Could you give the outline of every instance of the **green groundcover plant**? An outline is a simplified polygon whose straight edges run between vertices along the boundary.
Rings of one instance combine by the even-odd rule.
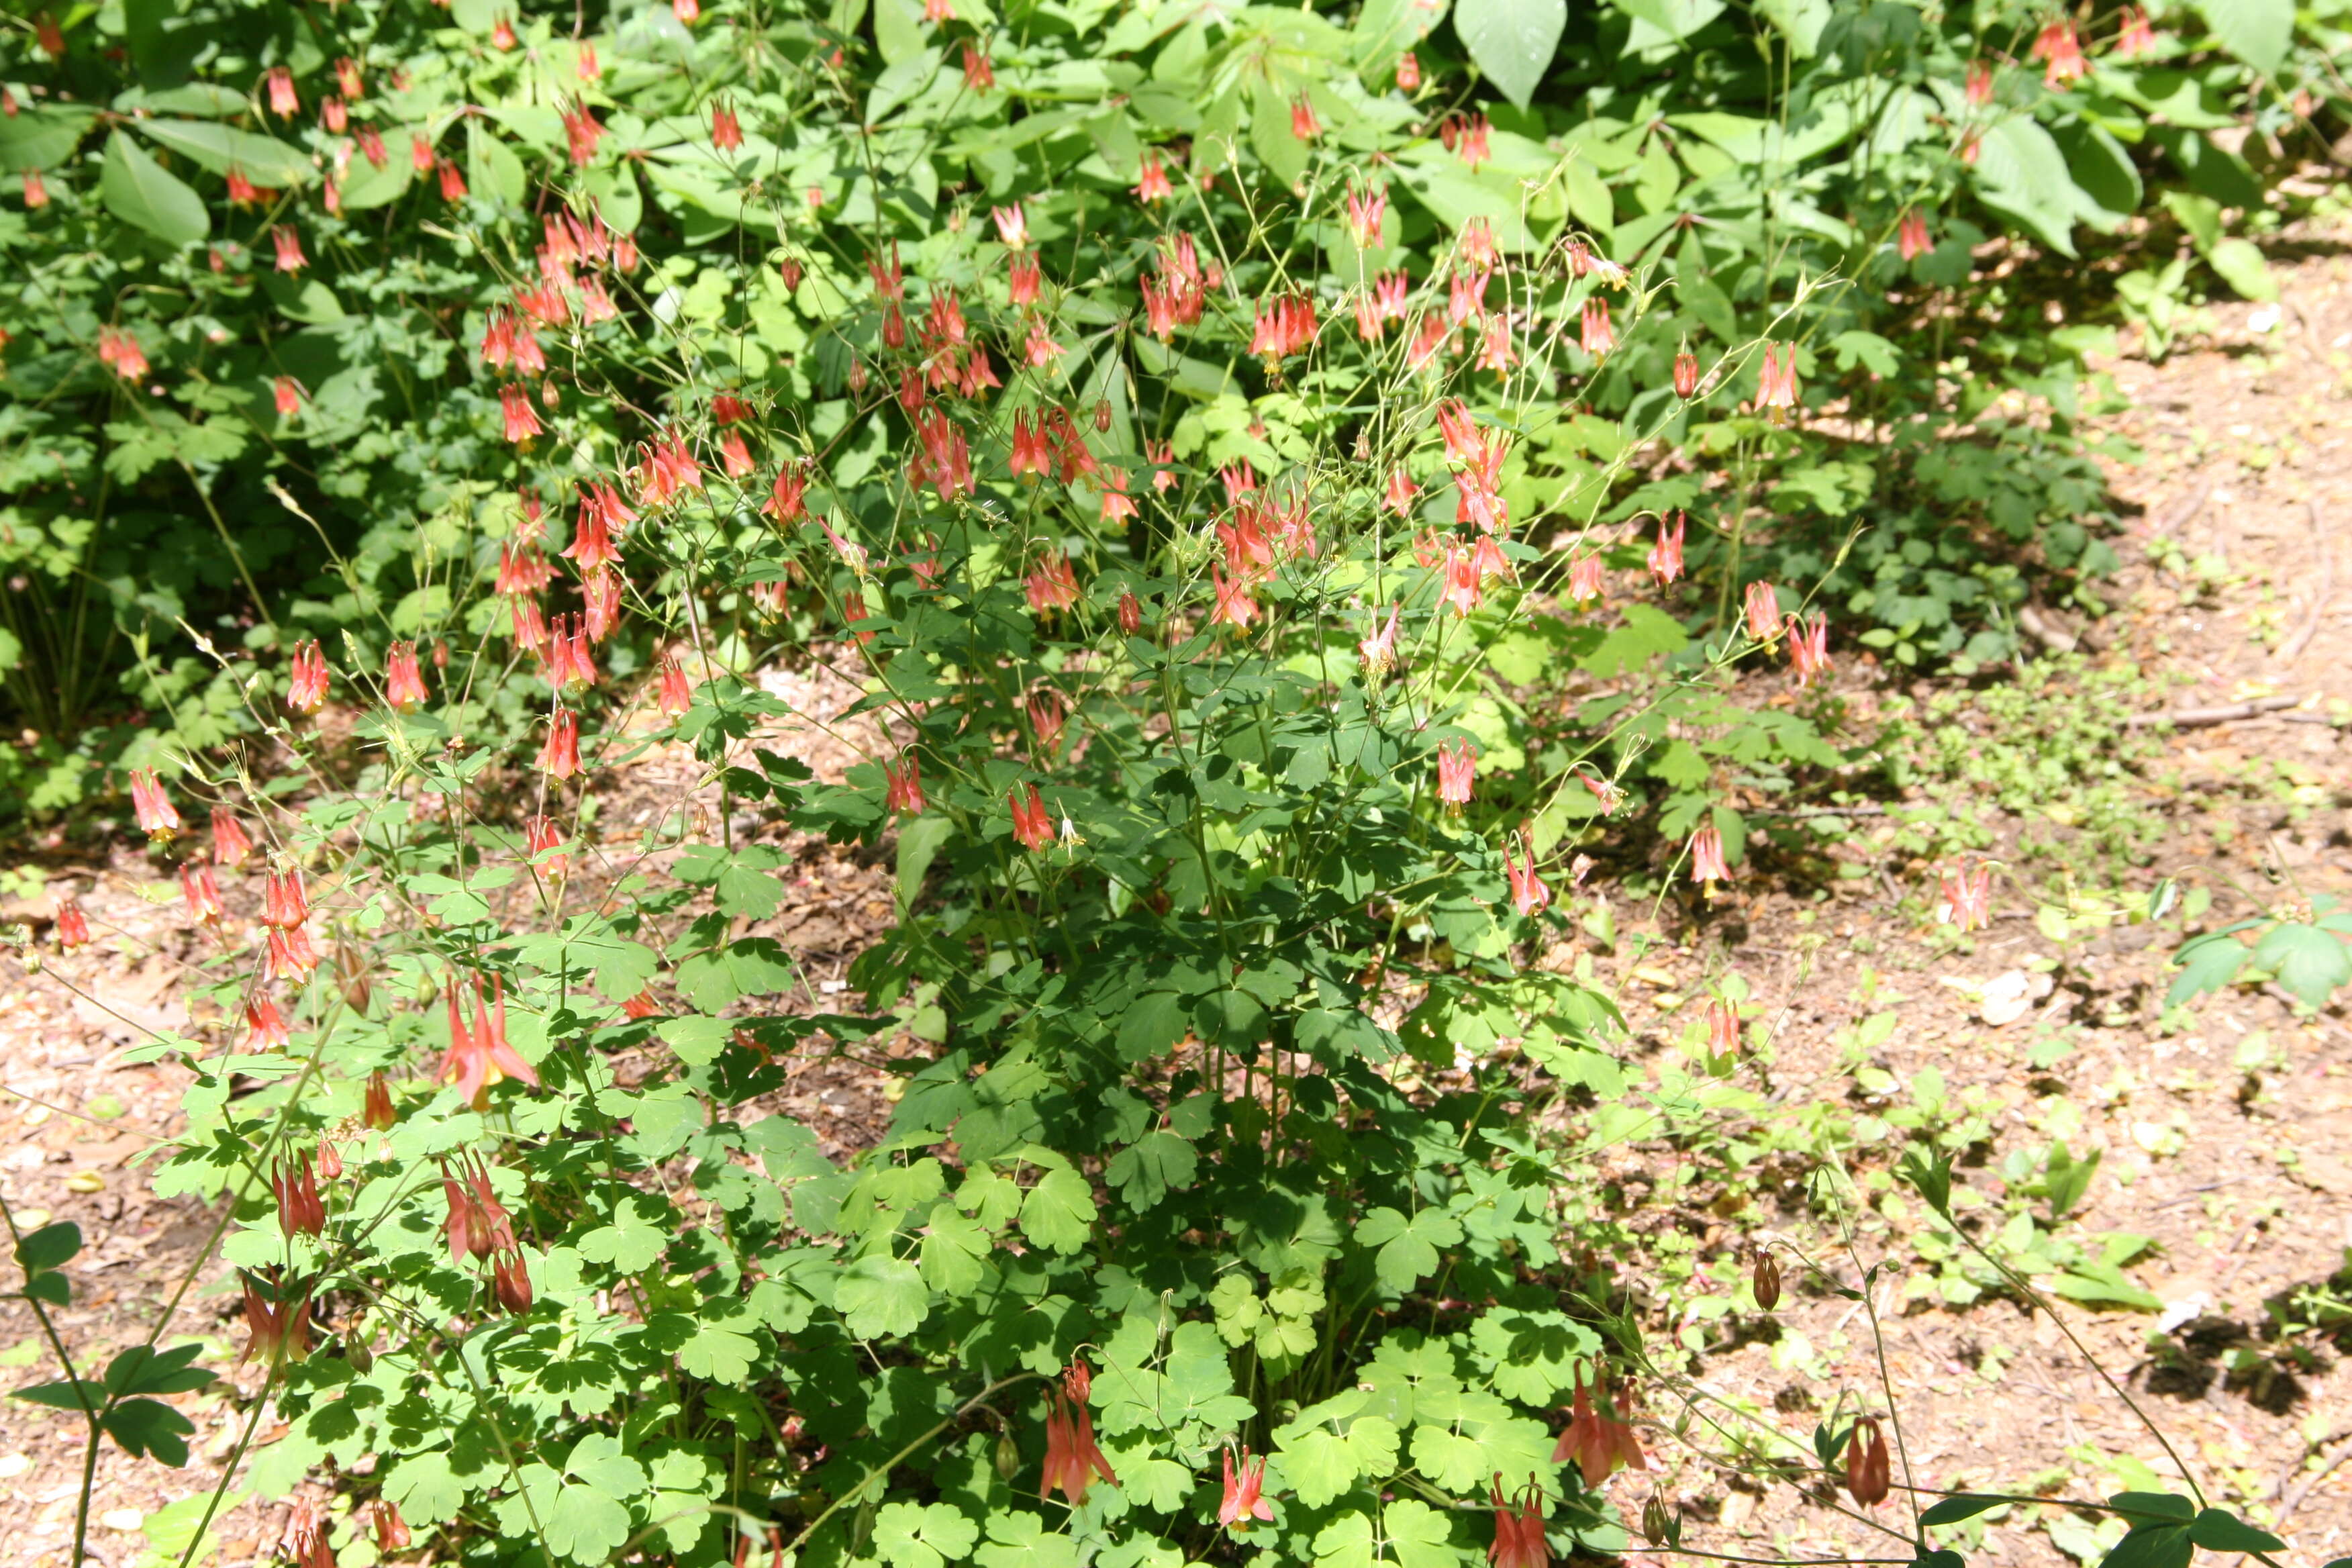
[[[2003,237],[2063,252],[2127,220],[2156,177],[2186,201],[2263,187],[2226,130],[2286,133],[2316,105],[2325,29],[2267,4],[2173,16],[1682,1],[1608,9],[1378,0],[1360,10],[896,0],[827,7],[126,4],[28,20],[9,69],[0,160],[23,184],[0,234],[24,280],[5,304],[9,675],[42,740],[16,755],[34,806],[71,801],[91,756],[62,742],[117,662],[158,716],[123,757],[136,816],[203,926],[215,1037],[155,1043],[197,1074],[159,1190],[218,1201],[244,1323],[289,1429],[239,1473],[272,1495],[321,1469],[362,1509],[298,1516],[292,1553],[508,1560],[1158,1565],[1266,1553],[1326,1568],[1523,1567],[1626,1542],[1607,1479],[1690,1423],[1654,1385],[1594,1204],[1559,1180],[1562,1118],[1624,1096],[1612,1005],[1544,960],[1592,865],[1629,867],[1696,908],[1782,844],[1755,805],[1852,760],[1829,679],[1849,626],[1913,657],[1964,652],[2022,570],[2091,566],[2095,490],[2064,439],[2081,339],[2000,319],[1976,255]],[[787,829],[894,855],[897,917],[825,1012],[773,933]],[[32,1391],[136,1452],[184,1458],[187,1346]],[[824,781],[769,743],[785,706],[753,676],[787,658],[853,671],[871,754]],[[846,1163],[772,1104],[793,1059],[830,1052],[893,1079],[887,1133]],[[695,759],[712,830],[683,798],[625,829],[599,820],[600,788],[656,748]],[[1891,1485],[1878,1416],[1837,1414],[1802,1463],[1875,1503]],[[2119,1507],[2145,1551],[2245,1542],[2163,1499]],[[31,1300],[58,1305],[74,1238],[59,1226],[22,1239]],[[1744,1021],[1729,994],[1708,1008],[1709,1058],[1733,1072]],[[2042,419],[1993,421],[2004,392],[2039,396]]]

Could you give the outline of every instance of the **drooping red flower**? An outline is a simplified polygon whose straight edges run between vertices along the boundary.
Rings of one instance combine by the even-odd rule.
[[[1540,1487],[1532,1476],[1515,1507],[1504,1497],[1499,1471],[1490,1487],[1495,1534],[1489,1552],[1489,1568],[1549,1568],[1550,1553],[1545,1528],[1545,1498]]]
[[[385,679],[385,701],[398,711],[411,711],[422,706],[428,699],[413,643],[402,641],[391,644],[388,649]]]
[[[657,694],[657,708],[665,714],[673,718],[682,715],[691,708],[694,686],[682,662],[676,654],[665,656],[660,664]]]
[[[316,714],[323,706],[328,693],[330,673],[320,644],[315,638],[297,645],[289,663],[287,705],[289,710],[307,715]]]
[[[996,84],[991,58],[971,43],[967,41],[962,47],[962,69],[967,88],[977,94],[983,94],[993,89]]]
[[[1061,1384],[1049,1390],[1046,1455],[1039,1495],[1042,1500],[1059,1489],[1073,1507],[1080,1505],[1095,1475],[1117,1486],[1118,1478],[1095,1441],[1088,1405],[1090,1379],[1082,1362],[1066,1371]],[[1045,826],[1047,837],[1051,836],[1050,821]]]
[[[1990,863],[1978,862],[1972,868],[1964,865],[1945,868],[1940,874],[1940,901],[1938,921],[1956,924],[1963,935],[1990,923],[1992,869]]]
[[[1692,880],[1706,886],[1730,879],[1731,876],[1719,830],[1710,821],[1695,830],[1689,842]]]
[[[886,779],[886,809],[906,816],[919,816],[928,807],[921,782],[919,757],[911,750],[883,764]]]
[[[1663,513],[1658,520],[1656,538],[1648,553],[1647,567],[1660,588],[1667,586],[1678,579],[1683,573],[1685,517],[1680,510],[1674,515],[1671,527]]]
[[[176,835],[183,824],[179,814],[165,794],[154,770],[132,769],[129,774],[137,825],[155,842],[165,842]]]
[[[1025,804],[1019,785],[1008,791],[1008,803],[1013,814],[1014,837],[1024,847],[1033,851],[1046,847],[1053,840],[1054,826],[1034,784],[1026,786]],[[1082,1496],[1085,1481],[1079,1480],[1079,1496]]]
[[[1673,384],[1676,396],[1687,400],[1696,393],[1699,381],[1699,365],[1696,355],[1686,349],[1677,352],[1673,367]]]
[[[1246,1531],[1254,1521],[1271,1522],[1274,1517],[1271,1502],[1263,1496],[1266,1456],[1253,1456],[1245,1445],[1240,1451],[1238,1467],[1234,1449],[1228,1446],[1223,1454],[1223,1486],[1217,1519],[1221,1527]]]
[[[1576,1378],[1570,1423],[1559,1436],[1552,1457],[1555,1463],[1574,1459],[1588,1489],[1596,1487],[1620,1466],[1639,1470],[1645,1468],[1645,1458],[1632,1426],[1617,1419],[1607,1395],[1604,1373],[1600,1381],[1601,1410],[1596,1411],[1580,1372]]]
[[[1748,635],[1757,642],[1768,644],[1777,638],[1783,627],[1783,619],[1777,591],[1769,582],[1759,580],[1749,584],[1745,592],[1744,608]]]
[[[1475,753],[1467,739],[1457,739],[1450,747],[1442,742],[1436,749],[1437,797],[1441,803],[1456,811],[1471,800],[1474,787]]]
[[[1415,52],[1406,51],[1398,60],[1395,75],[1396,87],[1402,91],[1409,95],[1417,91],[1422,84],[1422,71]]]
[[[60,951],[68,953],[91,942],[92,938],[86,912],[75,899],[62,896],[56,901],[55,930]]]
[[[182,866],[180,873],[184,904],[191,916],[202,924],[216,922],[223,918],[224,910],[215,879],[210,867],[195,862],[188,862]]]
[[[308,1355],[310,1300],[307,1293],[293,1299],[279,1299],[282,1293],[276,1286],[267,1296],[252,1275],[240,1273],[248,1337],[237,1363],[241,1366],[257,1352],[266,1363],[274,1366],[280,1358],[296,1362]]]
[[[1514,860],[1507,838],[1504,849],[1505,868],[1514,908],[1522,917],[1532,917],[1540,913],[1551,900],[1550,891],[1538,874],[1531,842],[1523,828],[1518,837],[1527,859],[1523,865]]]
[[[1790,615],[1783,625],[1788,637],[1790,658],[1801,686],[1810,686],[1828,674],[1831,668],[1827,647],[1828,621],[1826,613],[1816,610],[1809,618]]]
[[[1890,1454],[1877,1417],[1862,1417],[1851,1431],[1845,1458],[1845,1484],[1850,1493],[1858,1504],[1870,1508],[1884,1500],[1891,1489]]]
[[[453,204],[465,200],[468,194],[468,189],[461,170],[456,163],[446,158],[439,158],[436,164],[439,191],[445,202]]]
[[[1764,345],[1759,388],[1759,405],[1777,421],[1783,417],[1784,411],[1797,406],[1798,389],[1794,343],[1787,346],[1785,362],[1781,359],[1779,347],[1769,342]]]
[[[580,758],[578,718],[572,710],[558,707],[553,712],[548,735],[541,748],[537,765],[558,781],[567,780],[583,771]]]
[[[1076,605],[1079,598],[1079,590],[1070,561],[1063,552],[1054,550],[1042,558],[1036,567],[1024,578],[1024,589],[1028,603],[1034,614],[1047,616]]]
[[[711,113],[711,134],[713,145],[721,152],[732,151],[741,146],[743,139],[738,117],[731,105],[722,100],[713,104]]]
[[[1584,352],[1598,359],[1614,351],[1616,343],[1608,301],[1597,297],[1588,297],[1582,305],[1580,344]]]
[[[272,68],[265,73],[264,83],[271,111],[281,118],[290,118],[299,112],[300,105],[290,69],[283,65]]]
[[[310,1155],[282,1158],[272,1174],[271,1186],[277,1201],[278,1224],[284,1235],[319,1236],[324,1232],[325,1215]]]
[[[1173,191],[1158,152],[1146,153],[1141,160],[1139,180],[1133,192],[1140,201],[1149,204],[1171,199]]]
[[[1905,262],[1911,262],[1930,252],[1934,247],[1924,215],[1916,208],[1906,212],[1898,225],[1897,242],[1898,254]]]
[[[487,1108],[488,1088],[509,1078],[536,1089],[541,1082],[535,1069],[513,1050],[507,1039],[502,976],[492,975],[491,1003],[485,1005],[479,976],[471,977],[470,985],[476,1016],[472,1029],[468,1030],[460,1005],[460,983],[454,970],[445,989],[451,1041],[438,1077],[441,1083],[457,1085],[462,1097],[478,1111]]]
[[[2070,20],[2059,19],[2044,24],[2030,51],[2030,58],[2044,61],[2045,68],[2044,87],[2063,92],[2071,82],[2087,74],[2088,65],[2083,54],[2079,37]]]
[[[389,1081],[382,1069],[371,1073],[363,1094],[362,1123],[373,1131],[388,1131],[396,1122],[396,1113],[392,1098]]]

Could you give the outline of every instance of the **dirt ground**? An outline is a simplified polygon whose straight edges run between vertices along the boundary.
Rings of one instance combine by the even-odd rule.
[[[1994,1193],[2004,1156],[2063,1137],[2105,1158],[2070,1229],[2153,1237],[2128,1275],[2166,1304],[2162,1313],[2062,1307],[2063,1320],[2162,1427],[2210,1500],[2271,1523],[2302,1563],[2352,1554],[2352,1371],[2332,1340],[2273,1332],[2273,1310],[2345,1265],[2352,1228],[2352,1027],[2337,1011],[2302,1016],[2278,995],[2242,990],[2208,999],[2182,1029],[2157,1026],[2170,940],[2143,927],[2062,955],[2016,906],[1961,952],[1895,911],[1882,873],[1817,903],[1811,889],[1749,889],[1736,950],[1708,930],[1667,930],[1636,960],[1631,922],[1597,970],[1620,984],[1650,1061],[1684,1021],[1656,1005],[1703,971],[1737,968],[1777,1016],[1771,1064],[1755,1079],[1781,1103],[1860,1100],[1839,1036],[1872,1012],[1896,1009],[1902,1025],[1867,1056],[1900,1082],[1933,1066],[1956,1099],[1977,1095],[1990,1125],[1991,1159],[1962,1178]],[[2342,806],[2352,798],[2352,755],[2337,725],[2352,680],[2352,226],[2276,246],[2281,306],[2214,305],[2210,329],[2156,363],[2129,352],[2108,366],[2131,409],[2103,423],[2145,449],[2145,463],[2112,467],[2115,491],[2138,511],[2114,542],[2125,559],[2102,622],[2051,611],[2037,616],[2044,642],[2084,635],[2105,656],[2186,679],[2163,700],[2174,710],[2292,697],[2299,706],[2178,732],[2165,743],[2181,782],[2152,868],[2215,888],[2214,921],[2252,912],[2239,889],[2352,894]],[[79,1354],[99,1358],[147,1337],[214,1234],[211,1214],[147,1194],[142,1161],[173,1128],[179,1074],[122,1059],[151,1028],[188,1026],[175,986],[194,942],[175,895],[130,847],[107,863],[47,864],[51,877],[79,888],[100,941],[74,958],[0,982],[0,1189],[20,1226],[70,1217],[88,1237],[62,1329]],[[2100,1498],[2131,1485],[2118,1455],[2171,1467],[2052,1320],[1997,1295],[1958,1310],[1913,1288],[1927,1271],[1895,1205],[1860,1227],[1856,1258],[1886,1264],[1874,1296],[1910,1471],[1918,1485]],[[1769,1325],[1734,1314],[1703,1328],[1696,1381],[1802,1438],[1843,1394],[1883,1406],[1876,1349],[1856,1303],[1795,1281]],[[1793,1486],[1733,1478],[1653,1429],[1654,1471],[1609,1483],[1630,1514],[1656,1480],[1684,1520],[1687,1546],[1741,1558],[1899,1557],[1905,1547]],[[110,1568],[176,1561],[173,1530],[215,1483],[247,1413],[218,1392],[177,1399],[197,1427],[192,1465],[177,1472],[107,1451],[99,1469],[91,1552]],[[77,1422],[16,1404],[0,1407],[0,1566],[66,1568],[80,1458]],[[887,861],[802,842],[774,927],[825,996],[888,912]],[[844,1151],[869,1141],[886,1110],[876,1073],[835,1061],[797,1078],[783,1105]],[[2028,1506],[1960,1543],[1972,1563],[2056,1564],[2098,1551],[2089,1521]],[[834,777],[859,748],[834,726],[856,689],[823,670],[775,678],[803,721],[782,743]],[[1821,1238],[1792,1203],[1722,1216],[1702,1189],[1677,1194],[1702,1257],[1726,1271],[1753,1237]],[[613,788],[604,820],[624,828],[691,784],[691,760],[656,754]],[[215,1268],[175,1308],[166,1336],[207,1335],[222,1368],[243,1343]],[[226,1514],[218,1564],[272,1560],[286,1508],[243,1502]],[[2051,988],[2006,1025],[1986,1021],[1981,985],[2039,958],[2064,959]],[[14,1386],[56,1375],[28,1312],[0,1302],[0,1373]],[[1618,1149],[1600,1173],[1635,1191],[1678,1158],[1670,1148]],[[2250,765],[2290,768],[2268,797],[2242,787]],[[1876,1512],[1900,1534],[1908,1517],[1900,1494]],[[2034,1053],[2055,1036],[2073,1048],[2053,1065]],[[0,919],[33,918],[45,900],[23,898]]]

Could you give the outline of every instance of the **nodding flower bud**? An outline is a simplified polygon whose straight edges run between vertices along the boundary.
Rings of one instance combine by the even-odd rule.
[[[1751,1283],[1753,1295],[1759,1309],[1765,1311],[1773,1311],[1780,1299],[1782,1287],[1781,1272],[1774,1254],[1760,1247],[1756,1252]]]
[[[325,1215],[310,1155],[283,1161],[271,1178],[281,1231],[288,1235],[320,1236],[324,1230]]]
[[[154,770],[134,770],[130,774],[134,812],[138,825],[156,843],[165,842],[176,835],[183,824],[179,814],[166,795]]]
[[[1846,1487],[1857,1503],[1869,1508],[1885,1500],[1891,1489],[1890,1458],[1879,1421],[1874,1417],[1862,1417],[1851,1431],[1845,1458]]]
[[[1654,1547],[1666,1544],[1672,1532],[1670,1518],[1662,1494],[1654,1492],[1644,1503],[1642,1515],[1642,1529],[1644,1540]]]
[[[224,805],[213,809],[212,821],[214,835],[213,858],[215,864],[234,868],[241,866],[250,854],[253,846],[232,811]]]
[[[494,1294],[500,1306],[511,1315],[521,1316],[530,1311],[533,1300],[533,1292],[524,1258],[519,1247],[499,1252],[493,1259]]]
[[[1123,590],[1118,605],[1118,619],[1122,631],[1127,636],[1137,636],[1141,629],[1142,620],[1141,605],[1132,589]]]
[[[371,1074],[366,1086],[363,1104],[362,1121],[365,1126],[373,1131],[386,1131],[394,1125],[397,1118],[388,1080],[383,1070],[379,1069]]]
[[[92,939],[86,913],[76,900],[62,896],[58,901],[55,918],[55,931],[61,952],[69,952],[90,942]]]
[[[1677,353],[1673,364],[1673,384],[1675,395],[1687,400],[1696,394],[1699,382],[1699,365],[1696,355],[1686,349]]]

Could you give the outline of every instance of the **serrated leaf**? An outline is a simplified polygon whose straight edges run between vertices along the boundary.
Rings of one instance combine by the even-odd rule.
[[[604,1433],[591,1433],[583,1436],[573,1447],[564,1464],[564,1473],[596,1488],[599,1491],[619,1500],[636,1496],[646,1489],[649,1479],[643,1465],[624,1453],[618,1437]]]
[[[1019,1224],[1024,1234],[1037,1244],[1065,1256],[1080,1250],[1088,1237],[1098,1209],[1088,1182],[1074,1169],[1064,1167],[1048,1171],[1023,1199]]]
[[[2315,1009],[2325,1005],[2332,991],[2352,977],[2352,948],[2337,936],[2315,926],[2282,923],[2268,932],[2254,946],[2251,961],[2275,974],[2281,986]]]
[[[881,1253],[856,1259],[843,1270],[835,1289],[835,1303],[851,1333],[862,1340],[910,1334],[929,1313],[929,1293],[916,1265]]]
[[[947,1503],[921,1504],[895,1500],[883,1506],[876,1515],[872,1538],[874,1548],[892,1568],[944,1568],[944,1563],[966,1560],[980,1537],[979,1528],[959,1510]]]

